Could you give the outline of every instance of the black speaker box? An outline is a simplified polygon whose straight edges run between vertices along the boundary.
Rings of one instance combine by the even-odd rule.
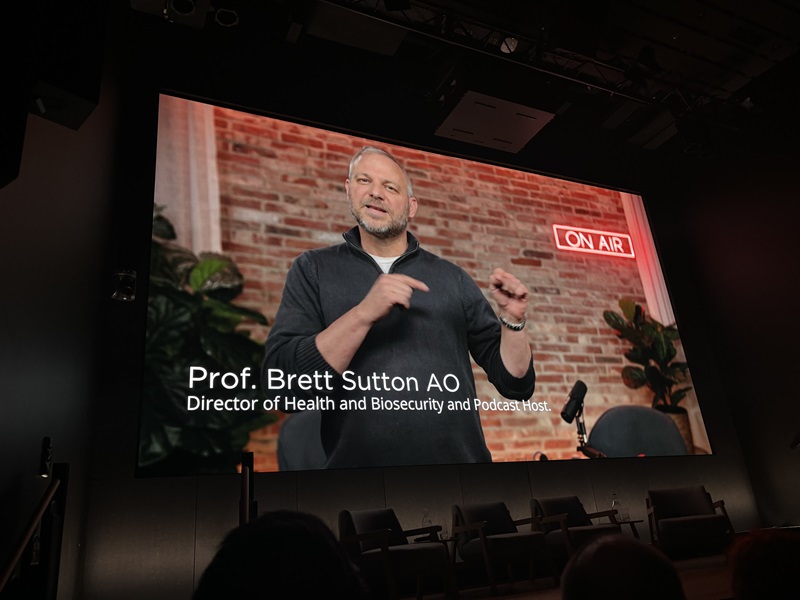
[[[32,113],[72,129],[78,129],[97,105],[99,98],[106,43],[108,15],[108,4],[101,0],[74,0],[63,2],[36,2],[31,9],[32,38],[29,42],[31,57],[29,80],[28,110]]]

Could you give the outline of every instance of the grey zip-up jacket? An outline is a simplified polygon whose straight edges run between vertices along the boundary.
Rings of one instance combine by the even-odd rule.
[[[305,252],[294,261],[287,275],[283,297],[266,343],[262,372],[262,386],[269,397],[281,400],[281,410],[322,409],[321,436],[329,468],[491,462],[475,403],[476,393],[470,356],[481,366],[504,399],[527,400],[533,395],[535,380],[532,360],[526,375],[519,379],[508,373],[500,357],[501,325],[483,293],[463,269],[421,248],[417,239],[408,232],[408,250],[392,265],[390,273],[401,273],[426,283],[430,292],[413,291],[409,310],[397,305],[386,318],[374,324],[345,372],[338,375],[317,351],[315,336],[362,300],[383,271],[362,248],[357,226],[343,234],[346,243]]]

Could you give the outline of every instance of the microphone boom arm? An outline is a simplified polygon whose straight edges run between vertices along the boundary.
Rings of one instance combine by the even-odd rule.
[[[607,456],[603,453],[587,444],[588,439],[583,414],[583,405],[581,407],[576,415],[576,424],[578,435],[578,445],[577,450],[589,458],[606,458]]]

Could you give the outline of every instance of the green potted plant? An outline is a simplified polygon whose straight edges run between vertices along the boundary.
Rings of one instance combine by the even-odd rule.
[[[243,326],[250,324],[268,324],[265,315],[232,302],[243,290],[244,279],[233,261],[222,255],[210,253],[195,254],[175,242],[175,229],[157,207],[154,214],[145,350],[143,391],[139,441],[139,472],[143,474],[170,475],[201,473],[235,472],[250,432],[276,421],[276,415],[257,410],[239,411],[189,410],[188,396],[212,398],[237,396],[252,399],[261,398],[260,390],[251,389],[258,376],[263,349],[261,344],[252,339]],[[248,366],[253,375],[246,388],[229,390],[203,381],[189,389],[189,367],[202,367],[209,373],[242,373]]]
[[[646,386],[653,394],[651,403],[653,408],[666,413],[673,417],[687,442],[687,447],[692,448],[687,411],[679,404],[693,387],[686,384],[688,377],[688,366],[686,362],[677,359],[677,350],[676,343],[679,339],[679,333],[675,325],[665,325],[646,314],[643,307],[630,299],[623,299],[619,301],[620,313],[609,310],[603,312],[604,321],[616,332],[618,338],[628,341],[632,345],[624,354],[625,359],[634,364],[624,366],[621,373],[623,382],[630,389],[638,389]]]

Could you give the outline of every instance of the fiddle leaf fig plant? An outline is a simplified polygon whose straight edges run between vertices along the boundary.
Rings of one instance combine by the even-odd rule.
[[[263,350],[261,344],[251,338],[243,325],[268,324],[263,314],[232,302],[243,291],[244,279],[231,258],[213,253],[195,254],[175,242],[175,230],[157,206],[154,213],[144,366],[144,380],[139,441],[139,470],[145,474],[170,475],[235,471],[251,431],[276,421],[276,415],[255,408],[234,410],[198,410],[191,407],[190,397],[200,399],[232,398],[261,400],[260,391],[255,389]],[[193,366],[200,373],[236,374],[242,383],[234,390],[212,384],[209,377],[197,377],[190,389],[189,374]],[[245,384],[244,372],[250,374]]]
[[[679,339],[679,333],[675,325],[665,325],[646,314],[643,307],[630,299],[619,300],[620,313],[609,310],[603,312],[604,321],[616,332],[618,338],[628,341],[632,345],[624,354],[625,359],[634,364],[623,367],[621,374],[623,382],[630,389],[637,389],[647,386],[653,393],[652,404],[653,408],[671,412],[681,411],[680,402],[693,387],[684,385],[688,377],[688,366],[686,362],[676,360],[677,352],[676,343]]]

